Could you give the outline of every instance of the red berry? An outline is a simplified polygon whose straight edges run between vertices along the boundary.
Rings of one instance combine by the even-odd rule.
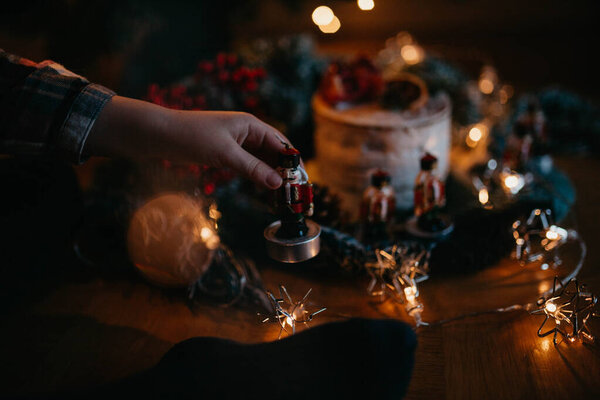
[[[210,74],[214,69],[214,65],[212,62],[208,61],[203,61],[199,63],[198,68],[199,71],[205,74]]]
[[[212,183],[206,183],[204,186],[204,191],[205,195],[211,195],[214,191],[216,187],[214,183],[210,182]]]
[[[251,92],[253,92],[257,90],[258,88],[258,84],[254,81],[252,80],[245,83],[244,90]]]
[[[227,57],[227,61],[230,66],[234,66],[237,63],[238,59],[237,55],[235,54],[229,54]]]
[[[216,58],[216,61],[217,67],[221,69],[225,67],[227,60],[227,55],[224,53],[219,53]]]
[[[219,72],[218,77],[218,81],[221,83],[225,83],[229,80],[230,76],[229,72],[224,70],[223,70]]]

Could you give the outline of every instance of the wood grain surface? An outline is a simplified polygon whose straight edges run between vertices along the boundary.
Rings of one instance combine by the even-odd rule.
[[[254,309],[201,304],[191,310],[181,298],[168,296],[161,290],[136,279],[94,279],[50,283],[46,293],[34,301],[29,301],[3,318],[0,346],[5,372],[0,375],[0,395],[21,394],[82,387],[113,381],[154,365],[174,343],[196,336],[217,336],[247,343],[277,340],[278,327],[261,323]],[[596,398],[600,391],[600,353],[598,345],[571,344],[554,347],[551,337],[538,338],[536,333],[543,318],[522,311],[485,314],[436,326],[419,328],[416,363],[407,398],[412,399],[539,399]],[[430,322],[467,313],[534,301],[539,293],[549,288],[555,272],[521,268],[509,259],[494,267],[473,275],[444,279],[433,277],[421,285],[421,300],[424,305],[423,319]],[[329,308],[313,322],[318,324],[353,316],[377,318],[396,318],[411,322],[402,308],[390,303],[374,303],[366,294],[367,278],[351,278],[333,274],[305,273],[293,268],[261,266],[265,286],[275,289],[282,282],[294,297],[302,296],[308,288],[313,288],[312,304]],[[570,176],[576,185],[578,196],[573,223],[589,246],[589,253],[580,277],[594,293],[600,293],[599,249],[600,193],[598,174],[600,160],[583,158],[563,158],[556,161]],[[565,248],[565,264],[558,273],[565,273],[577,258],[577,250]],[[600,321],[593,321],[592,327],[600,337]]]

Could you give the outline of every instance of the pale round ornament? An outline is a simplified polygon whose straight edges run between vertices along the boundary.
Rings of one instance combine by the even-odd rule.
[[[206,271],[212,260],[214,250],[219,244],[219,238],[207,216],[198,201],[183,193],[167,193],[152,199],[136,210],[131,220],[128,232],[128,249],[131,260],[146,279],[160,286],[177,287],[188,286],[198,280]]]

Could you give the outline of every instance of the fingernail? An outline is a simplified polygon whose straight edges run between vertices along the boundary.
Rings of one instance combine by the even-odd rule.
[[[276,173],[272,173],[270,174],[269,174],[266,180],[269,187],[270,187],[274,189],[279,187],[280,186],[282,182],[282,178]]]

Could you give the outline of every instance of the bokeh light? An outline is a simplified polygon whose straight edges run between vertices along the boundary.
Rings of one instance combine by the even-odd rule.
[[[341,25],[341,23],[337,16],[334,16],[333,20],[329,24],[325,25],[319,25],[319,29],[324,33],[331,34],[336,32],[340,29]]]
[[[375,5],[374,2],[374,0],[357,0],[358,7],[362,10],[364,11],[368,11],[373,9]]]
[[[424,54],[423,49],[418,46],[411,44],[406,44],[401,49],[401,55],[405,62],[409,65],[413,65],[418,63],[422,61]]]
[[[313,11],[312,15],[312,19],[314,23],[320,27],[330,24],[334,21],[335,16],[331,8],[324,6],[319,6]]]
[[[494,90],[494,84],[490,79],[486,78],[482,78],[479,82],[479,87],[480,91],[484,94],[491,94]]]

